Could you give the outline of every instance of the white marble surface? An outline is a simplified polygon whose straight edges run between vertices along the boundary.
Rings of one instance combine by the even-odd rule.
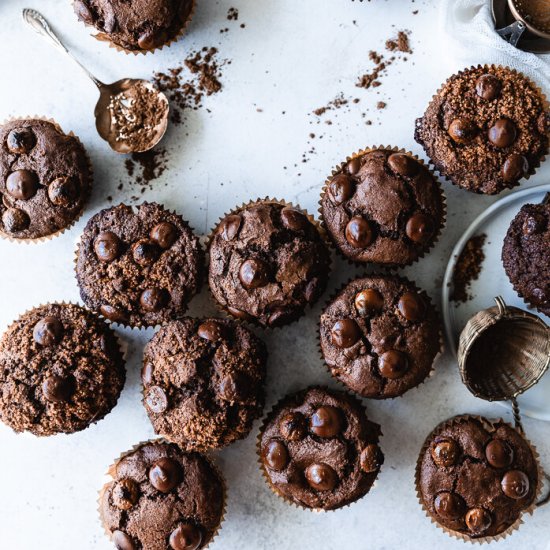
[[[3,49],[0,55],[0,116],[39,114],[54,117],[63,127],[80,135],[91,155],[96,175],[93,197],[83,218],[70,232],[45,244],[27,246],[0,241],[0,330],[26,309],[46,301],[79,299],[72,268],[74,244],[90,214],[107,205],[107,195],[126,201],[134,192],[122,163],[94,133],[92,113],[97,91],[70,62],[22,25],[19,11],[27,5],[41,9],[82,60],[108,82],[124,76],[149,77],[154,69],[173,67],[192,48],[217,45],[221,56],[233,61],[223,69],[223,92],[206,100],[204,109],[187,114],[185,126],[171,128],[164,143],[171,157],[169,169],[142,198],[162,202],[182,213],[202,234],[208,231],[222,213],[238,203],[263,194],[283,197],[315,212],[321,183],[333,165],[355,150],[372,144],[393,144],[421,153],[413,138],[413,124],[438,86],[456,67],[435,34],[436,0],[377,0],[362,3],[345,0],[198,0],[199,8],[187,36],[171,48],[149,57],[124,56],[90,38],[87,30],[75,20],[67,0],[1,0],[0,5],[0,37]],[[385,549],[462,548],[464,544],[447,537],[424,517],[413,490],[414,463],[425,435],[440,421],[456,413],[503,414],[501,407],[473,398],[461,384],[455,362],[446,355],[438,361],[435,377],[398,400],[366,403],[369,415],[383,426],[386,461],[376,486],[368,496],[344,510],[325,514],[302,512],[275,499],[261,478],[255,458],[256,424],[253,435],[216,455],[229,484],[228,510],[222,532],[211,549]],[[105,550],[111,547],[97,520],[96,499],[106,468],[120,452],[153,435],[140,401],[139,368],[142,346],[153,332],[120,331],[129,344],[128,380],[118,406],[104,420],[80,434],[39,439],[0,427],[0,548],[8,550]],[[316,352],[316,322],[321,308],[320,304],[296,325],[266,336],[270,351],[267,401],[270,406],[285,393],[314,382],[335,386]],[[451,246],[474,216],[494,200],[468,194],[445,185],[449,206],[448,225],[440,242],[429,256],[405,272],[439,300],[439,285]],[[414,53],[408,63],[395,63],[379,89],[366,91],[354,87],[357,76],[370,68],[368,50],[382,50],[384,41],[402,28],[411,29]],[[498,545],[499,549],[550,549],[550,505],[527,518],[520,531]],[[325,104],[341,91],[362,101],[328,117],[334,124],[313,126],[312,110]],[[550,424],[525,418],[527,434],[540,448],[546,468],[550,469]],[[359,270],[338,261],[326,296]],[[214,312],[206,289],[192,304],[192,315]],[[304,165],[300,162],[311,131],[325,136],[314,140],[316,151]],[[525,186],[549,181],[549,163]],[[227,9],[233,5],[240,10],[239,23],[226,21]],[[366,126],[359,115],[368,105],[374,125]],[[375,103],[387,100],[388,108],[377,112]],[[116,190],[120,180],[126,182],[123,193]]]

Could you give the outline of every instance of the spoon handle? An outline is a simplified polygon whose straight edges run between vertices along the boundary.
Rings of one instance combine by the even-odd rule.
[[[37,33],[50,40],[53,45],[61,51],[69,56],[73,61],[77,63],[80,67],[100,90],[105,85],[100,81],[85,67],[76,59],[55,34],[46,20],[38,11],[29,8],[25,8],[22,13],[24,21],[30,25]]]

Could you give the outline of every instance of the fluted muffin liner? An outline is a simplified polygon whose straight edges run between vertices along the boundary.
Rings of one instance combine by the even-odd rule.
[[[209,280],[209,271],[210,247],[219,225],[227,216],[237,214],[246,209],[259,204],[274,204],[292,208],[304,214],[307,218],[317,230],[322,240],[328,249],[330,260],[329,266],[326,275],[327,283],[334,266],[331,252],[332,246],[325,230],[320,223],[306,210],[299,206],[285,200],[267,196],[264,198],[259,198],[243,203],[227,212],[220,217],[206,237],[207,269],[206,277],[208,281],[209,294],[214,304],[219,311],[230,318],[242,323],[251,328],[260,328],[270,333],[283,329],[297,322],[305,316],[307,310],[316,304],[306,305],[300,315],[295,319],[289,322],[279,326],[265,326],[260,323],[254,318],[250,316],[240,319],[231,314],[227,308],[218,302],[213,293],[210,287]],[[319,298],[315,303],[321,299]]]
[[[131,449],[120,453],[119,457],[110,465],[105,474],[105,481],[98,494],[97,503],[97,511],[100,523],[106,536],[111,540],[112,534],[104,524],[101,512],[101,505],[103,496],[108,484],[115,480],[116,468],[121,460],[137,451],[142,446],[150,443],[155,444],[166,444],[173,445],[175,444],[161,437],[142,441],[132,446]],[[223,474],[212,458],[206,453],[197,451],[190,449],[189,452],[195,452],[201,455],[208,463],[217,474],[222,486],[223,498],[222,512],[219,523],[211,537],[205,545],[200,547],[200,550],[206,550],[217,537],[222,529],[227,509],[227,483]],[[183,452],[188,452],[188,450],[176,444]]]
[[[550,114],[550,103],[547,97],[540,87],[535,84],[532,80],[519,71],[509,66],[497,64],[477,64],[461,70],[453,74],[443,82],[432,97],[426,108],[441,95],[444,87],[449,83],[451,78],[458,76],[459,77],[470,71],[478,69],[496,69],[498,68],[505,69],[516,75],[520,76],[530,83],[532,87],[538,94],[542,102],[544,109],[549,116]],[[519,186],[524,180],[528,180],[533,175],[534,175],[540,166],[545,160],[549,150],[547,149],[546,153],[541,156],[535,164],[529,165],[529,169],[525,175],[510,186],[504,188],[497,193],[490,194],[481,192],[471,191],[470,192],[489,196],[496,195]],[[465,191],[469,191],[454,181],[438,168],[428,154],[423,144],[420,144],[430,160],[430,165],[433,165],[435,173],[448,182]],[[420,125],[426,111],[415,122],[415,129]]]
[[[321,318],[317,324],[317,345],[319,356],[326,370],[334,380],[348,392],[362,399],[377,400],[382,401],[402,398],[407,394],[414,390],[419,388],[435,375],[436,365],[437,361],[445,351],[443,329],[440,315],[430,296],[427,292],[416,285],[416,282],[404,276],[396,274],[392,272],[374,272],[370,273],[361,274],[355,277],[351,277],[344,283],[336,289],[326,302],[321,313],[321,316],[326,309],[348,285],[358,279],[369,277],[378,277],[393,278],[412,286],[416,292],[424,294],[428,301],[428,306],[433,308],[436,314],[438,323],[439,345],[439,349],[434,358],[430,370],[423,380],[416,385],[410,388],[398,396],[390,397],[370,397],[357,394],[342,381],[333,374],[331,368],[327,363],[325,359],[321,344]]]
[[[313,508],[306,506],[291,499],[278,490],[271,480],[267,472],[262,459],[261,440],[267,426],[271,421],[275,414],[280,403],[289,396],[299,391],[306,391],[315,388],[331,393],[335,391],[345,395],[355,404],[360,407],[369,422],[376,424],[379,428],[379,437],[378,446],[383,436],[382,427],[367,416],[367,411],[365,406],[358,396],[350,392],[347,388],[343,390],[342,389],[334,390],[324,385],[319,385],[313,384],[299,390],[289,392],[275,402],[267,414],[263,418],[256,440],[256,450],[259,467],[264,480],[274,495],[281,499],[285,504],[290,505],[299,510],[305,510],[312,513],[323,514],[336,512],[348,508],[360,500],[366,497],[376,488],[380,473],[384,465],[383,463],[379,469],[375,479],[367,492],[362,496],[353,501],[333,509]]]
[[[92,191],[94,176],[92,163],[87,151],[84,146],[79,137],[75,135],[72,131],[65,133],[55,119],[36,115],[26,116],[9,117],[0,123],[0,127],[8,123],[16,121],[35,120],[39,120],[44,122],[48,122],[54,125],[58,131],[75,139],[80,146],[87,163],[89,173],[88,176],[89,183],[88,188],[88,192],[82,196],[82,207],[71,222],[63,228],[48,235],[34,238],[19,238],[4,232],[0,229],[0,237],[11,242],[25,243],[27,244],[45,242],[64,233],[72,228],[82,216],[89,200]]]
[[[166,212],[179,217],[184,226],[188,228],[198,238],[200,246],[204,256],[204,263],[200,266],[201,272],[200,285],[196,293],[189,300],[187,303],[186,313],[189,308],[189,304],[201,291],[204,284],[207,271],[206,254],[202,240],[198,234],[190,224],[179,213],[174,210],[166,208],[163,204],[154,201],[150,202],[145,201],[136,205],[126,205],[131,208],[138,207],[143,204],[156,204],[161,207]],[[156,332],[162,325],[161,323],[153,324],[147,324],[142,322],[134,324],[126,323],[119,321],[113,321],[109,319],[99,311],[94,310],[86,305],[86,307],[92,311],[109,325],[115,325],[121,327],[143,331],[149,328],[153,328]],[[77,272],[78,260],[83,232],[76,239],[74,256],[73,260],[75,276],[77,280],[77,284],[80,293],[80,286],[78,285]],[[126,203],[120,203],[118,204],[109,206],[105,209],[111,209]],[[104,208],[94,213],[94,215],[100,213]],[[179,320],[174,318],[169,321]]]
[[[501,419],[488,419],[479,415],[467,414],[461,414],[448,419],[442,422],[435,427],[426,438],[423,444],[416,463],[415,472],[415,489],[417,498],[425,514],[430,520],[434,524],[448,535],[459,540],[473,544],[480,544],[488,543],[505,539],[520,527],[524,522],[522,518],[524,514],[532,515],[537,506],[537,502],[542,494],[544,473],[540,463],[540,456],[536,448],[527,438],[524,433],[519,432],[517,428]],[[505,424],[519,433],[525,441],[531,450],[537,466],[538,473],[537,486],[535,489],[535,495],[532,504],[520,513],[517,520],[506,529],[497,535],[474,538],[460,532],[448,528],[437,522],[427,508],[423,500],[420,485],[420,477],[422,460],[434,437],[439,433],[445,429],[466,420],[475,420],[481,423],[483,427],[491,429],[494,421]]]
[[[447,206],[446,197],[440,182],[437,177],[434,167],[430,164],[425,163],[420,157],[405,149],[389,145],[388,146],[380,145],[361,149],[347,157],[346,160],[335,166],[323,184],[319,201],[319,214],[321,225],[325,231],[331,246],[341,258],[343,258],[349,265],[353,265],[361,267],[374,266],[378,268],[395,269],[410,266],[421,259],[434,248],[437,243],[446,224]],[[406,263],[380,263],[373,261],[368,261],[364,262],[348,257],[333,240],[331,234],[323,216],[322,209],[322,202],[328,191],[328,187],[335,176],[343,172],[349,162],[354,159],[379,150],[405,154],[412,158],[427,170],[433,178],[441,198],[442,210],[442,218],[436,233],[435,233],[429,246],[424,248],[420,254],[415,258]]]

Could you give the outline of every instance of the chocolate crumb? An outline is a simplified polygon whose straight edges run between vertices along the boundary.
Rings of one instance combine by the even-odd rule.
[[[383,109],[388,105],[385,102],[381,101],[380,100],[377,104],[377,109]]]
[[[238,9],[234,8],[235,7],[230,7],[227,14],[227,19],[230,20],[234,20],[234,21],[238,20],[239,16],[239,14]]]
[[[412,53],[409,42],[408,36],[406,31],[399,31],[396,39],[388,39],[385,44],[388,51],[397,51],[407,53]]]
[[[455,266],[452,282],[453,287],[450,300],[457,303],[464,303],[472,299],[472,297],[469,291],[472,281],[478,279],[485,256],[483,249],[487,236],[484,233],[473,237],[469,239],[459,257]]]
[[[162,175],[166,169],[166,150],[162,148],[155,148],[144,153],[135,153],[125,160],[125,166],[128,176],[134,177],[134,181],[141,189],[142,194],[147,189],[152,190],[151,183]],[[136,169],[139,169],[139,173],[136,176]]]

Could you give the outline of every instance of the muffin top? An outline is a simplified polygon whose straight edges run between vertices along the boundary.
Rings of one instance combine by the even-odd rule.
[[[154,326],[184,316],[189,300],[199,291],[202,281],[204,257],[199,241],[187,224],[180,216],[166,210],[156,203],[144,203],[133,208],[122,204],[99,212],[90,219],[85,228],[78,248],[76,273],[82,299],[87,306],[99,312],[111,321],[132,326]]]
[[[321,316],[320,325],[320,340],[322,353],[332,375],[352,390],[365,397],[381,399],[395,397],[420,384],[430,373],[435,357],[441,348],[439,319],[426,293],[404,278],[384,275],[374,275],[354,280],[347,284],[327,306]]]
[[[216,533],[223,518],[225,494],[223,482],[216,470],[203,455],[193,452],[184,452],[175,445],[158,441],[143,444],[119,459],[109,471],[112,480],[103,487],[100,497],[100,513],[104,528],[111,533],[112,540],[117,548],[123,550],[195,550],[206,547]]]
[[[70,304],[48,304],[34,309],[22,315],[9,327],[0,340],[0,419],[17,432],[29,431],[38,436],[46,436],[58,433],[71,433],[82,430],[101,419],[115,406],[125,381],[124,363],[115,334],[106,323],[84,308]]]
[[[89,162],[83,147],[76,137],[64,134],[59,127],[50,122],[36,119],[21,119],[8,122],[0,127],[0,214],[1,218],[0,233],[5,236],[17,239],[36,239],[51,235],[71,225],[74,220],[78,218],[90,193],[91,177]]]
[[[151,50],[161,46],[175,37],[191,16],[194,0],[73,0],[73,7],[78,18],[86,24],[91,25],[106,35],[109,40],[128,50]]]
[[[502,259],[505,270],[516,291],[530,304],[537,308],[541,313],[550,316],[550,201],[543,204],[527,204],[522,207],[511,223],[505,237],[502,253]]]
[[[407,265],[418,259],[433,245],[444,222],[444,205],[442,191],[437,181],[427,168],[408,154],[384,149],[356,155],[337,171],[328,181],[320,203],[323,222],[333,243],[345,257],[359,263],[369,262],[386,265]]]
[[[361,498],[369,491],[377,476],[384,459],[378,444],[380,433],[380,426],[368,420],[365,410],[359,402],[349,395],[317,387],[313,387],[283,398],[269,415],[263,428],[260,439],[260,452],[263,471],[274,491],[282,497],[305,508],[330,510],[340,508]]]
[[[209,282],[212,293],[220,305],[233,316],[255,322],[265,327],[273,327],[288,324],[304,314],[305,307],[318,299],[326,287],[330,266],[330,254],[315,224],[303,213],[293,207],[266,200],[239,208],[223,218],[214,231],[210,244]]]
[[[536,496],[539,475],[536,460],[528,443],[515,429],[501,421],[492,422],[471,417],[456,417],[438,426],[428,438],[417,467],[417,487],[424,506],[433,519],[442,526],[472,538],[498,535],[515,523],[523,511],[532,505]]]
[[[142,375],[144,390],[144,404],[156,432],[183,446],[196,449],[219,448],[248,435],[254,420],[260,416],[263,410],[266,349],[262,341],[246,328],[229,319],[197,319],[185,318],[164,326],[145,347]]]
[[[417,120],[415,138],[424,148],[437,170],[458,186],[477,193],[495,194],[518,185],[519,180],[536,168],[548,150],[549,116],[541,93],[530,80],[510,68],[499,66],[470,68],[450,77],[431,101],[423,117]]]

